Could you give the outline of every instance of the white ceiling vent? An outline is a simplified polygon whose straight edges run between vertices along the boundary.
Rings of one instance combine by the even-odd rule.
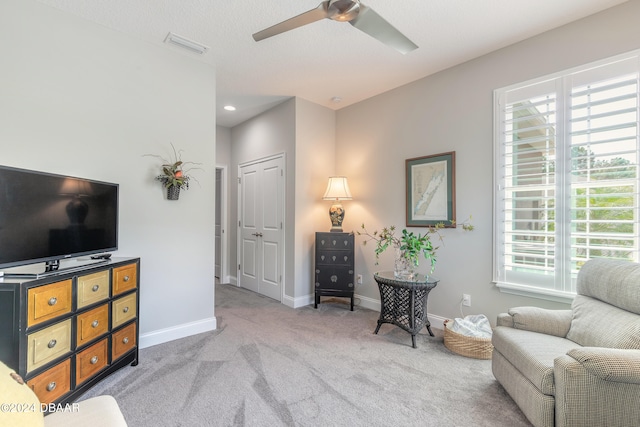
[[[174,45],[184,49],[188,50],[193,53],[196,53],[201,55],[210,49],[206,46],[170,32],[169,32],[164,41],[165,43]]]

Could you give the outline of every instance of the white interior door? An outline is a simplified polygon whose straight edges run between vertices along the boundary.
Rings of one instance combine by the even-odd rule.
[[[239,175],[239,229],[239,276],[240,286],[269,297],[281,301],[282,291],[283,239],[283,205],[284,183],[283,157],[278,157],[241,166]]]

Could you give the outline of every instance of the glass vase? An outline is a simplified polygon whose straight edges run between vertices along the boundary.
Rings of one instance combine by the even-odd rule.
[[[395,248],[395,253],[394,276],[399,279],[404,280],[413,280],[416,276],[416,267],[413,261],[406,257],[404,251],[399,248]]]

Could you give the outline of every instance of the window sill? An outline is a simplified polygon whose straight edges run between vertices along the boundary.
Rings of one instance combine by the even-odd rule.
[[[576,294],[571,293],[535,287],[509,283],[500,282],[496,282],[496,285],[501,292],[516,295],[545,300],[569,304],[571,304]]]

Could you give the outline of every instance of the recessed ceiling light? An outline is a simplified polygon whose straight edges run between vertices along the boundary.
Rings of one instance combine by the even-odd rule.
[[[331,101],[334,103],[340,103],[342,100],[342,98],[338,96],[335,96],[331,98]]]
[[[209,48],[206,46],[170,32],[169,32],[164,41],[166,43],[175,45],[188,50],[195,53],[200,54],[204,54]]]
[[[223,110],[230,111],[236,111],[236,107],[235,107],[231,105],[227,105],[223,107],[225,109]]]

